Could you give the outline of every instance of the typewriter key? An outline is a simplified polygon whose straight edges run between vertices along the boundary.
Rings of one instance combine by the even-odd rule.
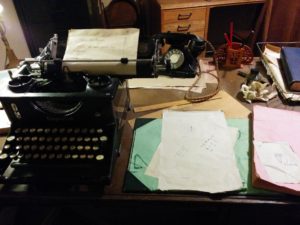
[[[10,154],[9,157],[13,160],[17,159],[18,157],[18,155],[14,153]]]
[[[81,154],[80,157],[80,159],[86,159],[86,155],[85,154]]]
[[[13,136],[8,136],[6,139],[7,142],[11,142],[11,141],[15,140],[15,136],[11,135]]]
[[[46,138],[44,136],[40,136],[42,137],[39,137],[39,141],[41,142],[45,141]]]
[[[99,146],[94,146],[91,148],[95,151],[99,150],[100,149]]]
[[[68,150],[68,145],[63,145],[62,148],[63,152],[64,151]]]
[[[100,139],[100,141],[105,142],[108,140],[107,136],[101,136]]]
[[[77,143],[78,142],[81,142],[83,139],[84,138],[80,136],[76,138]]]
[[[16,134],[19,134],[21,132],[21,128],[16,128],[15,131]]]
[[[41,155],[41,159],[46,159],[48,155],[44,153],[42,154]]]
[[[22,134],[23,132],[24,134],[28,132],[28,128],[23,128],[22,130]]]
[[[33,136],[31,139],[31,141],[35,142],[36,140],[37,142],[38,138],[37,136]]]
[[[44,130],[42,128],[38,128],[37,131],[37,133],[43,133]]]
[[[57,128],[53,128],[52,130],[52,134],[56,134],[58,131],[58,129]]]
[[[72,157],[72,159],[77,159],[78,158],[78,154],[73,154]]]
[[[69,140],[70,142],[74,142],[76,138],[74,137],[70,137]]]
[[[56,143],[60,141],[60,137],[55,137],[54,139],[54,143],[55,141]]]
[[[103,131],[101,128],[100,128],[95,131],[99,134],[104,132]]]
[[[94,157],[94,155],[92,154],[88,154],[87,157],[89,159],[93,159]]]
[[[45,150],[46,146],[44,145],[40,145],[39,148],[40,152],[41,151]]]
[[[49,154],[48,158],[51,160],[55,158],[55,154],[54,153],[50,153],[52,154]]]
[[[55,151],[61,150],[60,149],[61,146],[59,145],[55,145],[54,148]]]
[[[62,159],[63,158],[63,154],[59,153],[61,154],[57,154],[56,158],[58,159]]]
[[[0,160],[3,160],[7,158],[8,156],[9,155],[5,153],[1,153],[3,154],[0,154]]]
[[[29,132],[32,133],[36,132],[36,129],[35,128],[31,128],[30,127]]]
[[[28,153],[27,155],[26,153],[24,157],[26,160],[31,159],[32,155],[31,153]]]
[[[92,127],[89,131],[90,134],[94,134],[95,133],[95,129],[93,128]]]
[[[81,131],[82,134],[86,134],[88,130],[87,128],[83,128]]]
[[[89,137],[85,137],[84,140],[86,142],[88,142],[92,139]]]
[[[32,152],[33,151],[37,150],[38,146],[36,145],[32,145],[31,148]]]
[[[69,139],[66,137],[62,137],[61,141],[64,142],[65,142]]]
[[[7,145],[4,145],[3,149],[5,150],[9,150],[11,146],[10,144],[5,144]]]
[[[30,145],[24,145],[23,149],[26,151],[30,149]]]
[[[44,131],[44,133],[49,134],[51,131],[51,129],[49,128],[45,128]]]
[[[75,145],[71,145],[70,148],[71,152],[72,151],[76,149],[76,146]]]
[[[46,140],[48,142],[52,142],[53,141],[53,137],[47,137]]]
[[[83,148],[87,151],[91,150],[91,146],[87,145]]]
[[[69,154],[67,154],[63,157],[66,159],[70,159],[71,157],[71,155]]]
[[[81,131],[80,130],[79,128],[75,128],[74,131],[75,134],[77,134]]]
[[[17,137],[16,140],[18,142],[22,141],[23,139],[23,137]]]
[[[22,145],[18,145],[14,148],[18,151],[20,151],[22,149]]]
[[[31,138],[27,136],[23,138],[23,141],[26,142],[30,141]]]
[[[64,128],[60,128],[59,131],[60,134],[65,133],[66,129]]]
[[[53,149],[53,145],[48,145],[46,148],[46,150],[51,151]]]
[[[104,155],[97,155],[96,158],[97,161],[103,160],[104,159]]]
[[[67,131],[68,135],[69,134],[73,132],[73,129],[72,128],[68,128]]]
[[[83,147],[84,146],[81,145],[77,146],[77,150],[81,151],[82,149],[83,151]]]
[[[33,155],[33,159],[37,159],[41,156],[37,153],[36,153]]]
[[[97,142],[99,139],[97,137],[93,137],[92,140],[92,142]]]

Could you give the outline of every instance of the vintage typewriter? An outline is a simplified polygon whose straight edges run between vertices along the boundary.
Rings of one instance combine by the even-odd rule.
[[[86,30],[73,34],[75,45],[69,38],[63,59],[57,57],[58,39],[56,35],[51,39],[40,55],[35,58],[24,60],[16,70],[7,71],[6,75],[0,78],[2,87],[0,91],[0,99],[12,125],[0,155],[0,183],[23,184],[39,183],[106,184],[110,182],[115,161],[120,150],[120,139],[127,111],[130,103],[125,79],[132,77],[155,77],[159,74],[188,77],[195,76],[196,64],[195,58],[204,48],[204,41],[193,35],[171,34],[159,34],[146,39],[138,38],[137,51],[137,57],[133,59],[122,55],[117,59],[77,59],[65,57],[69,52],[68,47],[75,49],[78,43],[77,37],[86,32]],[[172,45],[164,55],[161,50],[165,43]],[[131,69],[126,66],[132,63],[134,72],[127,73]],[[103,42],[106,38],[106,32],[102,37]],[[108,45],[102,43],[103,49]],[[91,42],[90,36],[87,42]],[[99,37],[95,38],[99,42]],[[87,48],[91,48],[91,43]],[[99,29],[100,33],[104,30]]]

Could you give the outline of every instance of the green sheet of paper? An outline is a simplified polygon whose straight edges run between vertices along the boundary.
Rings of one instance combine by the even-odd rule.
[[[134,138],[131,153],[128,169],[129,172],[138,180],[150,191],[156,191],[158,184],[158,179],[157,178],[145,175],[145,171],[151,160],[161,140],[161,135],[162,119],[137,119],[135,126]],[[250,169],[250,150],[249,123],[249,119],[228,119],[227,122],[229,127],[234,127],[238,128],[238,135],[234,150],[238,166],[243,183],[243,191],[240,192],[243,194],[249,194],[270,193],[262,190],[253,188],[251,184]],[[130,182],[125,183],[124,190],[131,191],[130,185],[131,186]]]

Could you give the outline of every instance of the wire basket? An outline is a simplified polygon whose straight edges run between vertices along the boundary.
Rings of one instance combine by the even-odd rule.
[[[282,72],[280,64],[280,49],[283,47],[300,47],[300,42],[257,42],[257,46],[261,56],[262,62],[267,71],[267,75],[270,76],[279,93],[287,103],[300,103],[300,92],[296,92],[290,91],[288,87],[286,85],[284,78],[284,76],[282,76]],[[270,52],[267,50],[274,51],[274,55]]]

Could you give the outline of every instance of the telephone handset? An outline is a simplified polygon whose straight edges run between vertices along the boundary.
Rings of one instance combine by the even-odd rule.
[[[162,45],[170,45],[166,53],[163,54],[162,59],[166,66],[164,70],[160,71],[161,74],[168,75],[174,77],[194,77],[197,71],[197,57],[205,48],[205,41],[197,36],[192,34],[174,33],[166,32],[168,33],[161,33],[154,36],[155,39],[159,40]]]

